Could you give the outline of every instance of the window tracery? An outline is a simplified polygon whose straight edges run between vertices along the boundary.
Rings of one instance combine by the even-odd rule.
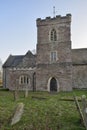
[[[29,84],[30,83],[30,79],[29,78],[27,75],[21,75],[19,78],[19,84],[23,85],[21,84],[25,85],[23,84]]]
[[[55,29],[53,29],[51,30],[50,39],[52,41],[57,41],[57,34]]]

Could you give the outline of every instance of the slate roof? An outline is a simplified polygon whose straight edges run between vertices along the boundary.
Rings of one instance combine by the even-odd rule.
[[[72,61],[73,65],[83,65],[87,64],[87,49],[83,48],[81,49],[72,49]]]
[[[36,60],[36,56],[31,53],[31,51],[29,51],[24,55],[10,55],[6,61],[3,65],[3,68],[9,67],[13,68],[12,67],[32,67],[32,63],[31,62],[33,61],[34,66],[33,64],[34,67],[36,65],[35,58]],[[27,60],[26,61],[26,59],[27,59]],[[31,60],[32,58],[32,61]],[[27,63],[24,63],[25,62]],[[25,65],[26,65],[27,66],[25,66]]]
[[[20,67],[27,68],[33,67],[31,68],[36,67],[36,55],[33,55],[31,51],[28,51],[25,55],[21,62],[16,66],[20,68]]]
[[[14,67],[18,65],[22,60],[24,56],[18,55],[14,56],[12,55],[11,54],[3,65],[3,67]]]

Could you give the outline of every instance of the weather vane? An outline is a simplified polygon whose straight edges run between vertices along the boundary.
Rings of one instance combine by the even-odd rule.
[[[55,6],[53,6],[53,17],[55,17],[56,11],[55,10]]]

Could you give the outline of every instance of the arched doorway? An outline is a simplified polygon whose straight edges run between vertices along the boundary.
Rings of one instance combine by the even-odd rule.
[[[50,91],[53,92],[57,92],[57,80],[53,77],[52,79],[51,77],[50,84]]]

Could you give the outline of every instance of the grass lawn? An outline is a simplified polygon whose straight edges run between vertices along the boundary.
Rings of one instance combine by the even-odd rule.
[[[82,91],[77,90],[79,91],[67,92],[68,93],[64,92],[56,93],[54,94],[46,92],[29,92],[29,94],[28,98],[24,98],[24,93],[22,92],[19,93],[19,99],[16,101],[14,101],[14,99],[13,92],[7,91],[1,91],[0,89],[0,130],[85,130],[84,126],[80,123],[80,118],[74,102],[72,101],[61,101],[60,98],[73,98],[73,92],[78,98],[81,97],[84,93],[87,97],[87,92],[86,90]],[[20,121],[16,124],[12,126],[8,125],[8,120],[12,114],[13,111],[18,102],[22,102],[25,104],[24,108],[24,112],[22,117]],[[31,97],[40,97],[43,99],[33,98]],[[81,106],[81,103],[80,104]]]

